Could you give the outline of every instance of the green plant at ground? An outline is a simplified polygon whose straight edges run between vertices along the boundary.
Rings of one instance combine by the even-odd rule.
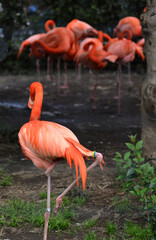
[[[147,226],[143,228],[144,227],[135,224],[131,222],[126,222],[124,225],[124,234],[126,238],[127,236],[126,240],[128,238],[132,239],[133,237],[133,239],[142,240],[151,240],[152,236],[152,232],[150,228],[150,226]]]
[[[85,197],[75,197],[74,200],[76,204],[80,207],[83,206],[86,200]]]
[[[85,229],[88,229],[96,225],[97,223],[97,219],[93,220],[95,219],[89,219],[89,220],[84,222],[84,225]]]
[[[13,227],[17,227],[23,224],[24,225],[29,223],[30,224],[35,227],[43,227],[44,225],[44,214],[46,207],[46,201],[36,204],[38,203],[32,202],[24,202],[24,201],[20,199],[17,199],[13,200],[9,200],[4,203],[6,204],[0,204],[0,217],[1,215],[0,221],[0,225],[5,225]],[[74,219],[75,215],[74,207],[76,207],[72,204],[69,205],[71,206],[63,206],[59,213],[56,217],[51,217],[49,221],[49,225],[48,228],[51,229],[60,230],[64,230],[68,228],[72,219]],[[53,209],[56,200],[52,200],[51,202],[51,206]]]
[[[147,217],[147,220],[150,221],[150,222],[153,227],[153,232],[155,228],[156,230],[156,218],[155,220],[156,212],[156,197],[155,193],[156,189],[156,178],[154,170],[154,167],[149,164],[149,162],[145,162],[145,160],[142,156],[143,145],[143,141],[141,140],[137,142],[136,139],[136,135],[134,136],[129,136],[130,140],[130,143],[126,143],[128,150],[123,157],[118,151],[114,159],[117,163],[117,164],[119,171],[119,176],[116,178],[121,181],[122,185],[123,191],[128,191],[136,197],[140,203],[140,205]]]
[[[118,197],[115,197],[113,200],[115,208],[115,213],[119,213],[122,214],[126,213],[131,209],[130,206],[130,201],[128,197],[125,197],[122,199]]]
[[[85,236],[85,240],[98,240],[95,233],[93,232],[91,232]]]
[[[0,186],[8,186],[12,185],[12,176],[11,175],[7,175],[4,170],[5,169],[0,169]]]
[[[47,197],[47,192],[43,192],[39,194],[40,199],[46,199]],[[52,192],[50,196],[51,196],[52,199],[53,195]]]
[[[115,231],[116,233],[117,228],[116,224],[110,221],[107,221],[106,226],[106,230],[107,234],[112,235],[114,235]]]

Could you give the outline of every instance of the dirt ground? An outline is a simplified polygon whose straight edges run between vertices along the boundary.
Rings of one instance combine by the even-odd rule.
[[[139,140],[141,129],[140,96],[141,86],[145,76],[144,74],[132,73],[132,85],[128,81],[128,77],[126,69],[122,76],[121,93],[121,116],[117,115],[117,99],[114,97],[117,95],[116,72],[112,72],[102,71],[101,73],[93,72],[91,85],[89,81],[89,74],[88,70],[83,70],[80,81],[77,78],[77,73],[73,70],[68,70],[69,92],[64,96],[57,96],[57,89],[56,72],[54,76],[53,87],[51,82],[46,80],[46,74],[41,72],[41,81],[44,87],[44,95],[41,119],[59,123],[71,129],[77,136],[81,144],[88,148],[102,153],[106,164],[103,171],[98,166],[88,173],[85,194],[89,196],[82,207],[77,208],[76,213],[77,216],[74,224],[78,226],[84,221],[94,217],[98,219],[98,224],[91,229],[95,232],[99,240],[102,240],[106,232],[106,224],[107,220],[112,220],[122,225],[126,216],[115,213],[112,208],[113,198],[119,196],[121,190],[117,186],[115,178],[115,162],[112,160],[116,151],[123,152],[126,150],[124,143],[129,141],[128,136],[137,134]],[[12,172],[13,178],[13,185],[6,187],[0,187],[0,201],[5,201],[11,197],[19,198],[30,201],[33,200],[37,201],[40,192],[46,191],[46,177],[43,172],[35,167],[31,161],[25,160],[18,143],[17,134],[21,126],[29,120],[30,111],[27,107],[29,93],[28,89],[30,84],[37,80],[35,73],[30,75],[20,75],[16,76],[8,75],[0,75],[0,82],[0,166],[6,166],[6,172]],[[75,168],[70,169],[65,160],[57,165],[54,170],[52,176],[52,193],[56,196],[66,188],[75,177]],[[0,239],[19,240],[42,239],[43,229],[29,227],[17,228],[5,227],[3,226],[0,231]],[[68,231],[62,231],[60,238],[57,231],[48,231],[48,239],[73,239],[84,240],[86,233],[82,230],[71,235]],[[96,108],[93,112],[90,95],[95,79],[98,79],[97,98]],[[61,78],[63,82],[64,76],[62,72]],[[87,162],[88,166],[92,160]],[[66,91],[62,89],[62,94]]]

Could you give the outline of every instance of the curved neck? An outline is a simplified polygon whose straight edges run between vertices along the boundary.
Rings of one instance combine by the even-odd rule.
[[[60,44],[55,48],[50,47],[42,41],[41,40],[37,40],[32,44],[31,48],[32,46],[32,50],[34,54],[36,53],[36,54],[41,55],[40,50],[40,48],[38,52],[38,47],[43,49],[49,54],[53,54],[51,55],[56,54],[56,55],[65,54],[70,48],[70,43],[67,45]],[[35,52],[37,51],[37,53]]]
[[[103,32],[102,31],[98,31],[98,39],[99,39],[102,44],[103,42]]]
[[[34,102],[30,117],[29,121],[38,120],[40,119],[42,105],[43,97],[43,88],[39,86],[38,85],[35,89],[34,98]]]
[[[89,57],[92,62],[97,63],[99,59],[98,58],[95,53],[96,49],[96,45],[95,42],[91,42],[87,43],[84,47],[84,50],[89,51]],[[92,46],[91,50],[89,50],[89,47]]]
[[[52,20],[47,20],[45,24],[45,28],[46,32],[48,32],[54,28],[56,27],[55,22]]]
[[[118,38],[121,39],[122,39],[126,36],[127,39],[130,40],[132,39],[132,35],[131,31],[130,31],[127,29],[121,32],[118,32]]]

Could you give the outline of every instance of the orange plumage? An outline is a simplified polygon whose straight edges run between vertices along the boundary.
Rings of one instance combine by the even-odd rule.
[[[28,159],[32,160],[35,166],[41,169],[47,169],[56,161],[66,158],[69,165],[72,166],[72,160],[74,163],[78,182],[78,167],[80,170],[80,174],[82,179],[83,185],[83,189],[85,189],[85,184],[87,175],[86,172],[86,167],[84,157],[88,157],[92,156],[93,152],[87,149],[80,144],[77,138],[71,130],[63,126],[53,122],[43,121],[39,121],[41,111],[43,95],[43,88],[41,84],[37,82],[33,82],[30,87],[30,96],[28,104],[29,107],[33,107],[32,110],[29,122],[23,125],[19,132],[19,140],[22,150],[24,154]]]
[[[132,36],[133,37],[137,37],[142,36],[142,28],[140,22],[140,21],[137,17],[133,17],[129,16],[128,17],[122,18],[118,23],[114,30],[114,34],[117,34],[117,37],[119,33],[124,31],[125,30],[129,30],[131,32]]]

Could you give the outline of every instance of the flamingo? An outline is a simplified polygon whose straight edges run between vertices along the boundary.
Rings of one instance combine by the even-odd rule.
[[[47,176],[47,207],[45,215],[44,240],[47,240],[47,233],[48,225],[50,214],[50,198],[51,178],[51,174],[52,170],[58,162],[66,158],[68,163],[71,168],[73,162],[74,162],[76,173],[76,180],[72,182],[66,190],[62,194],[57,197],[55,205],[53,210],[53,214],[57,214],[62,203],[62,199],[65,194],[70,190],[73,185],[77,182],[78,186],[78,167],[82,180],[83,190],[85,190],[85,184],[87,176],[87,172],[99,163],[102,170],[102,164],[104,163],[102,154],[94,151],[90,151],[80,144],[77,138],[71,130],[63,126],[53,122],[45,121],[40,121],[40,117],[43,98],[43,87],[41,83],[37,82],[33,82],[30,86],[30,94],[28,103],[28,107],[32,109],[30,117],[29,122],[23,125],[20,130],[18,134],[20,146],[23,153],[27,159],[32,160],[35,166],[41,169],[46,169],[45,173]],[[96,160],[86,169],[84,158],[92,157],[93,156]]]
[[[83,21],[81,21],[77,19],[73,19],[72,21],[67,24],[66,28],[69,29],[74,32],[76,39],[79,40],[84,39],[86,37],[92,36],[96,36],[98,35],[98,31],[90,25],[87,23]]]
[[[137,17],[133,17],[130,16],[123,18],[119,21],[117,25],[114,29],[114,36],[116,33],[117,37],[119,33],[124,31],[125,30],[129,30],[131,32],[132,36],[133,37],[137,37],[142,36],[142,28],[140,22],[140,21]]]
[[[144,47],[145,43],[145,38],[141,38],[137,43],[139,46]]]
[[[112,53],[113,54],[118,56],[118,58],[116,62],[118,63],[118,76],[117,80],[118,88],[118,115],[120,115],[120,88],[121,70],[121,64],[127,63],[133,61],[135,57],[136,52],[140,58],[141,57],[144,62],[145,57],[143,53],[143,51],[142,47],[130,40],[126,39],[118,39],[120,40],[116,41],[107,48],[107,51]]]
[[[88,58],[86,63],[90,69],[100,70],[101,69],[105,68],[108,62],[113,62],[113,63],[117,60],[118,56],[116,55],[114,55],[110,52],[105,51],[104,49],[98,48],[97,49],[97,44],[93,39],[84,45],[84,50],[88,51],[88,50],[91,46],[90,52],[89,50]],[[94,84],[94,88],[92,96],[93,100],[94,100],[93,105],[93,109],[97,108],[96,107],[96,94],[97,84],[97,80],[96,78],[96,83]],[[105,62],[104,60],[105,58]]]
[[[75,48],[76,42],[75,37],[73,32],[65,27],[57,27],[48,32],[47,33],[44,37],[39,40],[35,41],[32,45],[32,51],[34,54],[38,54],[38,56],[40,55],[40,51],[38,51],[38,46],[40,49],[41,47],[43,51],[50,56],[54,57],[58,57],[58,65],[57,63],[58,71],[58,95],[62,95],[60,93],[60,57],[62,57],[66,54],[73,55],[75,52]],[[65,87],[68,88],[67,84]]]
[[[103,48],[103,38],[105,35],[106,39],[108,35],[103,33],[102,31],[98,31],[98,38],[94,38],[88,37],[81,41],[81,43],[79,45],[77,52],[75,56],[76,63],[78,66],[78,71],[79,69],[78,75],[78,79],[82,78],[81,77],[81,64],[85,65],[86,66],[89,59],[89,53],[92,47],[92,45],[90,45],[90,47],[86,49],[84,49],[84,46],[88,43],[94,41],[96,45],[96,49],[102,50]],[[91,81],[91,74],[92,76],[91,68],[90,70],[90,83]]]
[[[22,42],[19,50],[17,55],[17,59],[19,59],[20,55],[21,55],[25,48],[30,47],[31,49],[32,44],[37,40],[39,40],[47,34],[45,33],[38,33],[40,34],[35,34],[31,36]],[[40,68],[39,59],[43,57],[45,57],[45,55],[41,48],[38,50],[40,51],[40,55],[39,56],[34,54],[34,56],[36,59],[36,65],[37,69],[38,81],[40,81]],[[50,28],[55,28],[56,26],[54,21],[52,20],[47,20],[45,23],[45,28],[46,32],[50,31],[52,29]],[[47,71],[47,75],[48,77],[49,67],[49,60],[48,58]],[[31,55],[31,51],[30,54],[28,55]]]

